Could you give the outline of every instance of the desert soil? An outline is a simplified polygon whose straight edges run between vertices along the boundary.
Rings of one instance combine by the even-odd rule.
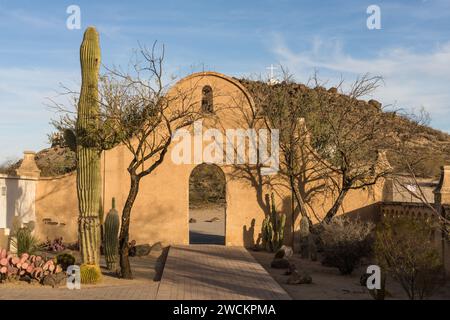
[[[287,270],[279,269],[274,269],[269,266],[275,254],[262,251],[249,251],[254,257],[268,272],[286,291],[293,299],[304,300],[361,300],[372,299],[366,288],[360,285],[360,277],[368,266],[358,268],[350,275],[341,275],[337,269],[323,266],[319,261],[314,262],[307,259],[302,259],[296,254],[291,258],[291,262],[295,263],[298,270],[304,270],[312,276],[313,284],[291,285],[286,283],[289,277],[283,273]],[[392,279],[387,278],[386,287],[390,295],[387,299],[407,299],[407,296],[399,284]],[[430,299],[445,300],[450,299],[450,281],[447,281],[446,285],[440,288]]]
[[[190,219],[195,219],[196,222],[189,223],[190,233],[190,244],[224,244],[225,240],[225,205],[206,204],[208,205],[195,206],[190,208]]]

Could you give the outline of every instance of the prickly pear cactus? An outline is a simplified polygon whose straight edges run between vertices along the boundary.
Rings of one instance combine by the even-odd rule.
[[[101,190],[100,159],[100,153],[95,146],[92,133],[98,126],[99,103],[98,94],[98,77],[100,62],[100,56],[99,37],[95,27],[88,27],[84,34],[84,37],[80,49],[80,56],[82,79],[82,84],[78,107],[78,113],[76,127],[76,131],[77,143],[76,147],[77,153],[77,191],[79,206],[79,235],[81,255],[83,263],[91,265],[99,265],[100,231],[100,223],[99,218]]]
[[[113,197],[112,204],[112,209],[108,213],[105,220],[104,225],[104,240],[105,258],[108,270],[117,271],[118,249],[118,236],[120,221],[118,212],[115,208],[115,200]]]

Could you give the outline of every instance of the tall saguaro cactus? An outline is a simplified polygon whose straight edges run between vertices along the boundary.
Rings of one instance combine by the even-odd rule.
[[[79,217],[78,222],[80,247],[83,264],[99,265],[100,233],[100,224],[99,217],[101,193],[100,152],[95,146],[93,136],[93,132],[98,126],[99,102],[98,95],[98,77],[100,62],[100,56],[99,37],[95,27],[88,27],[84,34],[84,37],[80,49],[80,58],[82,79],[82,83],[78,107],[78,114],[76,126],[77,138],[77,160],[78,164],[77,173],[77,191],[79,206]]]

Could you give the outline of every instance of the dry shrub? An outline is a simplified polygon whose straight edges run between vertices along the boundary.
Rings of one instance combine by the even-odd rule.
[[[328,223],[323,223],[323,229],[321,233],[321,238],[324,258],[322,264],[338,268],[341,274],[351,274],[355,267],[359,265],[361,258],[369,256],[372,250],[373,239],[370,234],[374,228],[374,224],[367,222],[363,222],[358,219],[350,219],[347,217],[335,217]]]
[[[382,224],[377,228],[375,247],[375,254],[380,267],[398,281],[411,300],[418,299],[423,299],[432,295],[435,290],[443,283],[443,266],[441,258],[433,239],[433,228],[428,221],[422,218],[400,217],[385,217]]]

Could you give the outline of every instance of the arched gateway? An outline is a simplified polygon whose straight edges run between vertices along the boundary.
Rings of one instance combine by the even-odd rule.
[[[224,172],[217,165],[204,163],[196,166],[192,171],[189,180],[189,244],[212,244],[225,245],[226,214],[226,180]]]
[[[189,179],[194,168],[203,163],[213,163],[222,170],[226,181],[226,216],[224,229],[225,245],[252,245],[258,241],[262,223],[267,209],[266,195],[274,191],[277,210],[286,213],[286,242],[290,242],[292,225],[290,193],[282,176],[277,174],[277,154],[274,142],[276,137],[262,131],[265,127],[261,119],[254,119],[255,108],[252,98],[246,88],[236,79],[214,72],[202,72],[193,74],[179,81],[169,91],[169,95],[184,92],[190,93],[173,101],[172,109],[181,108],[185,102],[194,103],[199,112],[203,112],[204,118],[181,131],[174,133],[173,140],[162,164],[151,174],[143,179],[131,214],[130,237],[140,243],[189,244]],[[36,185],[36,233],[43,240],[49,235],[62,236],[68,242],[77,240],[78,203],[76,193],[76,173],[63,176],[38,179]],[[103,198],[104,211],[108,212],[111,199],[115,196],[117,208],[120,212],[125,202],[130,184],[127,168],[132,156],[124,146],[118,146],[102,154]],[[380,200],[364,191],[354,191],[344,204],[347,211],[365,207]],[[331,203],[330,198],[321,196],[311,202],[316,214],[321,215]],[[265,165],[256,171],[255,158],[256,152]]]
[[[252,220],[256,221],[253,228],[260,231],[260,225],[265,216],[264,207],[259,200],[264,191],[252,182],[253,177],[244,173],[252,171],[248,162],[252,155],[254,145],[249,142],[252,135],[249,124],[254,106],[251,96],[239,81],[216,72],[201,72],[189,76],[176,83],[169,91],[169,95],[178,92],[190,92],[189,99],[198,104],[198,111],[204,113],[203,120],[192,125],[174,139],[163,162],[153,173],[142,180],[140,190],[131,214],[130,237],[140,243],[153,243],[159,241],[168,244],[189,244],[189,178],[195,167],[204,162],[216,164],[223,173],[227,182],[226,202],[227,206],[227,215],[224,236],[226,245],[243,245],[244,231],[252,225]],[[39,181],[36,206],[37,216],[43,219],[54,211],[53,219],[64,220],[65,226],[61,232],[68,241],[76,239],[77,204],[75,188],[75,174],[60,178]],[[104,153],[102,157],[103,193],[105,211],[109,210],[110,198],[115,197],[119,212],[125,201],[129,185],[129,177],[126,169],[131,156],[125,146],[119,146]],[[184,102],[174,101],[175,107]],[[254,237],[259,237],[256,230]],[[257,127],[253,131],[258,134]]]

